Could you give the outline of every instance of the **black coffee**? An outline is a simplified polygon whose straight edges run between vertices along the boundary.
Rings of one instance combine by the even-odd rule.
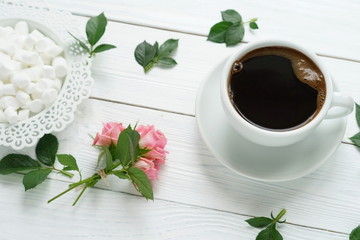
[[[272,130],[281,131],[294,129],[303,126],[313,119],[321,109],[326,93],[326,89],[324,77],[319,69],[312,60],[303,54],[293,49],[282,47],[264,47],[253,51],[247,54],[242,58],[235,62],[229,80],[229,96],[234,106],[240,115],[249,122],[259,127]]]

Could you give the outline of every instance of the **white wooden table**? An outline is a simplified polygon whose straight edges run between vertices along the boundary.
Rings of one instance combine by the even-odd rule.
[[[353,113],[349,118],[345,136],[338,150],[325,165],[315,172],[298,180],[281,183],[266,183],[250,180],[234,174],[216,160],[204,144],[197,129],[194,110],[197,90],[201,81],[209,70],[239,47],[230,48],[206,41],[206,36],[211,26],[220,19],[220,11],[231,8],[239,11],[244,19],[258,17],[260,29],[252,32],[247,30],[243,45],[259,37],[271,37],[296,39],[315,51],[329,68],[341,90],[351,95],[356,102],[360,102],[360,2],[356,0],[321,0],[315,1],[259,0],[195,1],[189,0],[175,1],[157,0],[153,1],[97,0],[48,0],[51,7],[70,11],[85,25],[88,18],[104,11],[110,21],[103,41],[117,45],[117,49],[98,55],[93,65],[93,76],[96,82],[90,99],[85,101],[78,109],[75,121],[63,132],[56,134],[60,141],[60,152],[73,154],[77,157],[84,176],[91,175],[96,164],[97,151],[92,147],[88,134],[94,134],[102,128],[102,123],[109,121],[119,121],[126,124],[138,121],[145,124],[153,124],[164,132],[168,138],[167,149],[170,153],[166,165],[160,169],[160,180],[154,183],[155,200],[148,202],[137,195],[130,183],[109,179],[110,185],[102,183],[87,192],[75,208],[70,205],[78,193],[72,192],[48,205],[46,201],[66,188],[70,180],[57,175],[51,175],[49,180],[35,189],[25,193],[21,181],[22,175],[0,176],[0,239],[97,239],[238,239],[255,239],[258,231],[248,226],[244,220],[252,216],[262,216],[286,208],[288,212],[286,216],[288,222],[279,228],[286,240],[348,240],[348,233],[360,223],[360,151],[347,139],[359,131]],[[175,57],[179,65],[169,70],[154,68],[146,76],[134,59],[133,52],[137,44],[145,40],[162,42],[169,38],[180,38],[179,48]],[[1,156],[11,152],[9,148],[0,147]],[[34,152],[32,148],[22,152]]]

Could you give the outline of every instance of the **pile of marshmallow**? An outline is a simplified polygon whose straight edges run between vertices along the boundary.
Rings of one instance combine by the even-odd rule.
[[[24,21],[20,21],[13,27],[8,26],[4,27],[0,27],[0,123],[8,123],[13,124],[24,120],[45,109],[55,101],[62,86],[62,83],[67,74],[67,63],[62,55],[63,49],[52,40],[36,29],[30,32],[28,24]]]

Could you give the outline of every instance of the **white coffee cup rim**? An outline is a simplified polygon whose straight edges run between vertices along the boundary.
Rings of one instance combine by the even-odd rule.
[[[284,40],[270,39],[262,39],[248,44],[243,46],[236,52],[226,61],[224,69],[222,73],[221,81],[221,85],[222,97],[227,96],[227,99],[223,99],[223,102],[236,120],[240,122],[244,125],[252,130],[260,133],[265,136],[283,136],[283,137],[295,135],[302,131],[306,131],[318,125],[323,119],[327,113],[331,105],[333,90],[332,81],[331,77],[329,73],[326,69],[324,65],[317,56],[306,48],[297,43],[292,42]],[[256,49],[267,47],[272,47],[270,46],[279,47],[284,47],[293,49],[298,51],[302,53],[306,56],[310,58],[320,70],[324,77],[326,84],[326,95],[325,100],[322,107],[316,116],[312,120],[301,127],[282,131],[275,131],[268,129],[261,128],[251,123],[246,120],[238,113],[233,105],[230,100],[228,92],[228,78],[234,62],[238,60],[248,53]]]

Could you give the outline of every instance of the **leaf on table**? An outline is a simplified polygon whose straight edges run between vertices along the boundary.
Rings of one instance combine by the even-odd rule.
[[[158,53],[158,58],[161,59],[170,55],[177,49],[178,45],[178,39],[169,39],[163,43],[159,48]]]
[[[350,234],[349,240],[360,240],[360,226],[356,227],[355,230],[354,228]]]
[[[159,49],[159,45],[157,41],[156,41],[153,46],[155,50],[155,56],[159,55],[158,54]]]
[[[59,163],[63,165],[64,166],[63,170],[68,171],[74,170],[75,171],[79,171],[79,169],[76,160],[72,155],[68,154],[58,154],[57,156]]]
[[[176,65],[177,63],[173,58],[169,57],[165,57],[160,59],[159,58],[158,63],[166,67],[170,67]]]
[[[141,194],[141,195],[147,199],[149,199],[153,200],[153,192],[151,184],[146,174],[141,170],[135,167],[132,167],[128,169],[128,174],[131,179],[131,180],[135,187]]]
[[[207,40],[218,43],[224,43],[225,41],[225,35],[227,31],[232,25],[232,23],[227,21],[223,21],[214,25],[210,30]]]
[[[282,235],[278,232],[275,226],[275,224],[273,224],[267,227],[267,228],[263,230],[257,235],[256,240],[283,240],[283,239]]]
[[[23,179],[23,184],[25,188],[25,192],[26,191],[35,187],[43,182],[50,173],[51,171],[51,169],[37,169],[26,174]]]
[[[45,134],[38,142],[35,150],[37,159],[42,163],[48,166],[53,166],[55,161],[56,155],[58,148],[58,141],[56,137],[54,135],[50,134]]]
[[[156,49],[150,44],[145,41],[141,43],[136,47],[134,54],[136,61],[144,68],[150,64],[154,58],[156,53]]]
[[[93,53],[98,53],[106,51],[112,49],[116,48],[116,46],[109,44],[101,44],[97,46],[93,51]]]
[[[221,12],[221,13],[223,21],[231,22],[234,23],[238,23],[242,22],[242,18],[240,14],[237,11],[230,9],[226,10]]]
[[[10,174],[16,172],[40,168],[41,166],[37,161],[33,160],[30,156],[19,154],[10,154],[6,156],[0,161],[0,174]]]
[[[249,26],[250,26],[251,29],[258,29],[259,28],[256,22],[250,22]]]
[[[90,18],[87,23],[86,26],[86,36],[87,34],[88,41],[91,45],[95,45],[100,39],[103,35],[105,31],[107,24],[107,20],[103,12],[101,14],[95,17]]]
[[[245,220],[250,226],[257,228],[263,228],[271,224],[274,221],[270,218],[264,217],[257,217],[253,218]]]
[[[350,138],[351,141],[358,147],[360,147],[360,132]]]
[[[227,31],[225,35],[225,40],[226,46],[231,46],[235,45],[240,42],[243,38],[244,36],[244,26],[241,24],[235,24],[231,26],[230,26]]]

